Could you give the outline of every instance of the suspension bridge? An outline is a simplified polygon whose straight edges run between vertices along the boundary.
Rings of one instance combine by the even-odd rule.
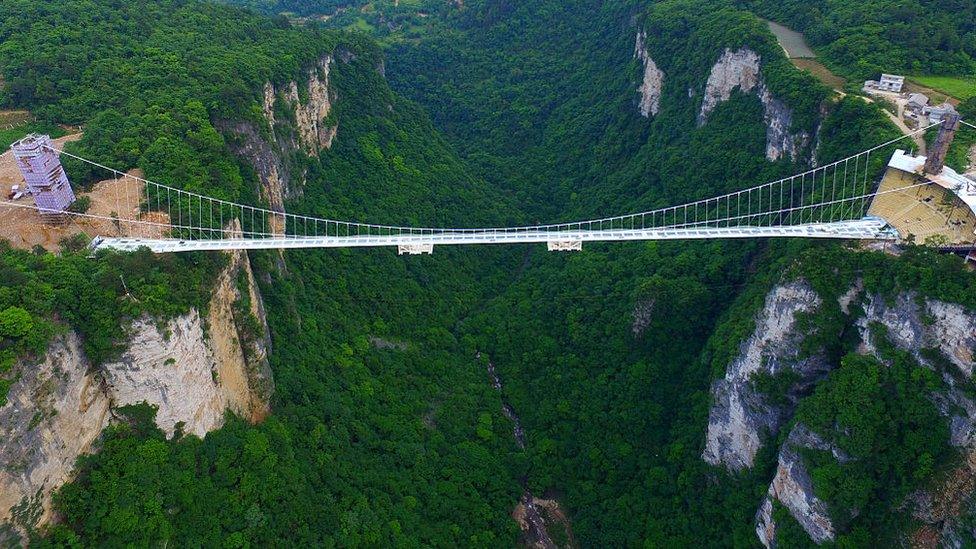
[[[34,209],[47,216],[54,214],[83,221],[93,233],[92,248],[131,251],[144,247],[158,253],[197,251],[320,248],[396,247],[401,254],[427,254],[437,245],[545,243],[552,252],[580,250],[584,242],[699,239],[729,239],[791,237],[831,239],[898,240],[900,235],[886,218],[868,212],[878,196],[936,183],[958,195],[971,208],[976,208],[976,183],[960,176],[946,180],[942,169],[947,143],[939,157],[916,159],[898,148],[939,123],[901,137],[795,175],[715,197],[632,214],[544,225],[474,228],[440,228],[374,224],[306,216],[218,199],[145,179],[47,145],[47,151],[110,173],[114,199],[110,212],[55,211],[10,200],[0,201],[2,207]],[[892,190],[879,189],[880,177],[890,165],[917,174],[911,185]],[[938,140],[950,142],[960,123],[975,127],[957,119],[951,129],[943,122]],[[937,164],[934,177],[930,165]]]

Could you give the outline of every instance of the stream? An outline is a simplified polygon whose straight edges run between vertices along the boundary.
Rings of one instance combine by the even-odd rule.
[[[520,481],[523,491],[520,504],[524,510],[523,522],[519,520],[527,546],[545,549],[556,549],[557,545],[553,541],[548,531],[545,519],[540,508],[535,502],[536,498],[527,487],[527,479],[523,476]],[[525,433],[518,416],[510,404],[502,397],[502,414],[514,423],[513,436],[516,444],[520,450],[525,450]],[[502,383],[494,365],[489,358],[487,365],[487,369],[492,385],[498,393],[502,394]],[[478,351],[475,358],[480,360],[482,354]]]

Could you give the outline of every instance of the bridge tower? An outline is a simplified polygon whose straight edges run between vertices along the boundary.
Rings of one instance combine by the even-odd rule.
[[[945,116],[934,144],[928,152],[926,162],[924,166],[924,172],[931,175],[939,175],[942,171],[945,164],[945,160],[954,137],[960,126],[961,116],[957,113],[950,113]]]
[[[39,212],[43,215],[56,215],[62,213],[76,200],[58,154],[55,151],[50,137],[46,135],[32,134],[14,143],[11,147],[19,169],[27,185],[27,189],[34,198]]]

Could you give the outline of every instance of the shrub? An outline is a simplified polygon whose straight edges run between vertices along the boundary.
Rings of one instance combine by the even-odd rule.
[[[74,213],[87,213],[91,206],[91,198],[88,196],[81,196],[76,199],[77,200],[68,207],[67,211]]]
[[[11,338],[19,338],[23,337],[29,333],[33,327],[33,321],[29,312],[23,308],[17,307],[9,307],[0,313],[0,336]]]

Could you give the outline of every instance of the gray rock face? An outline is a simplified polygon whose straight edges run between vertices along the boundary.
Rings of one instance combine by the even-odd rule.
[[[311,157],[330,147],[338,131],[338,125],[328,120],[335,97],[330,87],[329,74],[333,60],[332,56],[325,56],[307,70],[307,82],[302,85],[304,93],[300,93],[300,83],[293,81],[277,86],[269,82],[264,85],[262,109],[268,128],[262,128],[250,121],[217,121],[217,127],[231,137],[230,144],[232,150],[252,164],[262,183],[262,194],[269,202],[273,210],[284,211],[284,200],[302,195],[307,173],[293,174],[289,172],[287,158],[297,152]],[[286,109],[294,113],[294,127],[285,128],[275,114],[277,106]]]
[[[797,160],[801,150],[809,144],[810,136],[805,131],[794,134],[790,132],[793,115],[793,111],[771,93],[764,83],[760,83],[759,96],[764,108],[764,120],[767,130],[767,139],[766,158],[772,162],[784,158],[788,158],[793,161]]]
[[[215,363],[212,351],[204,340],[203,327],[199,314],[195,310],[188,315],[171,320],[161,331],[149,317],[139,318],[130,327],[130,343],[119,361],[105,364],[102,373],[108,393],[117,407],[145,402],[159,407],[156,422],[171,437],[177,423],[184,423],[186,432],[202,436],[221,424],[225,403],[221,397],[212,372],[212,367]]]
[[[7,404],[0,409],[0,523],[10,523],[21,533],[29,527],[49,521],[52,513],[49,493],[69,479],[77,456],[90,451],[93,443],[109,420],[111,399],[101,386],[101,381],[82,350],[80,338],[71,331],[54,339],[40,361],[17,365],[21,377],[10,389]],[[0,536],[0,545],[7,545],[10,540],[4,541]]]
[[[946,358],[956,366],[964,377],[971,378],[976,364],[974,360],[974,350],[976,350],[976,316],[967,312],[962,306],[929,299],[925,306],[928,316],[932,321],[926,335],[926,342],[938,348]]]
[[[255,171],[261,183],[262,198],[267,199],[273,211],[284,211],[284,199],[301,194],[306,174],[298,174],[298,177],[293,177],[281,151],[288,150],[289,143],[281,143],[279,139],[268,139],[254,122],[246,121],[216,121],[215,125],[220,131],[229,136],[228,145],[235,154],[248,160]],[[299,185],[288,184],[297,178]]]
[[[655,303],[654,300],[641,300],[636,303],[632,312],[633,322],[632,320],[631,330],[634,337],[640,337],[649,326],[653,319],[653,315]]]
[[[772,94],[761,77],[761,57],[750,48],[741,48],[734,51],[727,48],[715,64],[708,78],[698,119],[699,126],[706,124],[709,115],[720,103],[728,101],[735,89],[739,89],[743,93],[756,93],[764,108],[764,119],[767,129],[767,143],[766,156],[768,160],[775,161],[788,156],[793,161],[797,160],[800,151],[810,143],[810,137],[806,132],[790,133],[793,111]]]
[[[865,307],[865,315],[857,322],[867,352],[876,353],[875,345],[869,330],[870,324],[876,322],[886,326],[888,337],[895,346],[911,353],[924,365],[927,361],[921,354],[922,349],[938,349],[945,358],[956,367],[962,376],[968,378],[972,376],[974,368],[974,350],[976,346],[976,316],[967,312],[962,306],[929,299],[921,303],[915,293],[904,293],[897,296],[890,305],[878,296],[870,296]]]
[[[912,517],[922,525],[911,537],[910,544],[914,547],[932,547],[936,546],[957,549],[967,546],[964,542],[976,538],[976,528],[959,520],[960,515],[973,512],[972,494],[976,488],[976,452],[970,450],[962,464],[945,475],[935,490],[919,490],[909,495],[901,508],[911,513]]]
[[[325,123],[331,111],[333,99],[329,84],[329,76],[333,56],[323,56],[318,62],[307,70],[307,82],[304,86],[306,99],[302,99],[297,82],[291,81],[282,86],[276,86],[269,82],[264,86],[263,110],[266,120],[272,128],[279,122],[275,116],[275,107],[278,100],[285,100],[285,107],[294,112],[299,145],[308,156],[314,156],[324,149],[329,148],[336,134],[336,127]]]
[[[896,346],[904,350],[921,350],[925,329],[921,317],[921,311],[912,294],[900,294],[895,298],[893,303],[889,305],[884,299],[877,296],[869,296],[864,307],[865,315],[858,319],[857,323],[863,345],[861,351],[867,354],[877,355],[876,343],[870,332],[869,328],[872,323],[879,323],[887,328],[887,337]]]
[[[835,533],[827,504],[814,495],[812,481],[803,459],[798,452],[803,448],[814,449],[831,452],[837,460],[844,463],[848,459],[838,449],[804,426],[798,423],[791,431],[779,454],[777,471],[766,496],[757,514],[757,533],[761,541],[767,548],[775,546],[775,538],[776,526],[772,516],[773,500],[779,500],[798,521],[814,542],[819,544],[834,540]]]
[[[955,368],[956,372],[943,372],[943,379],[948,386],[947,390],[930,396],[940,412],[949,419],[950,444],[961,449],[966,455],[965,461],[956,469],[941,477],[938,485],[931,489],[920,489],[909,496],[903,505],[923,526],[914,533],[913,541],[928,540],[945,547],[962,547],[962,534],[968,537],[974,536],[958,519],[966,502],[970,501],[976,488],[976,403],[958,386],[960,380],[970,381],[976,364],[973,355],[976,344],[976,313],[967,312],[962,306],[929,299],[922,301],[914,293],[898,295],[891,304],[876,296],[870,298],[865,308],[865,317],[859,323],[865,351],[875,353],[875,344],[868,329],[871,322],[878,322],[886,327],[888,339],[899,349],[912,353],[919,362],[927,365],[928,361],[921,354],[922,349],[936,349]]]
[[[950,420],[950,443],[966,450],[969,456],[959,473],[951,475],[937,495],[922,489],[909,497],[905,504],[928,530],[923,534],[952,546],[957,525],[952,519],[960,504],[976,487],[972,471],[976,469],[976,404],[957,386],[959,377],[971,379],[974,368],[973,350],[976,346],[976,314],[970,313],[960,306],[935,300],[920,300],[915,293],[903,293],[888,301],[878,296],[866,296],[863,315],[856,322],[861,338],[860,352],[877,356],[877,345],[869,327],[876,322],[886,327],[888,340],[898,348],[911,353],[921,364],[932,366],[922,354],[922,349],[937,349],[958,371],[942,373],[949,390],[930,396],[936,406]],[[766,547],[774,547],[776,526],[772,516],[772,501],[779,500],[816,543],[833,540],[834,532],[825,504],[813,493],[808,472],[796,449],[805,447],[831,451],[836,459],[842,463],[847,459],[815,433],[799,423],[780,450],[777,473],[770,486],[767,496],[757,514],[757,536]],[[840,299],[840,306],[846,311],[861,289],[860,283]]]
[[[186,432],[201,436],[222,425],[226,408],[256,422],[269,413],[268,402],[273,386],[267,360],[269,345],[261,300],[244,252],[237,252],[219,278],[208,309],[206,336],[203,319],[196,310],[160,325],[143,316],[127,327],[128,343],[119,360],[94,368],[84,354],[79,337],[70,331],[54,339],[43,357],[16,365],[20,378],[11,386],[7,404],[0,409],[0,525],[9,524],[19,533],[52,520],[50,493],[70,479],[77,456],[91,451],[103,429],[112,422],[111,408],[145,402],[158,406],[157,425],[171,436],[180,422]],[[259,321],[262,333],[246,334],[242,314],[253,314]],[[250,310],[242,311],[238,278],[247,279]],[[0,546],[13,543],[5,540],[0,527]]]
[[[247,278],[249,288],[255,293],[255,284],[244,252],[236,252],[230,266],[219,276],[206,321],[208,333],[204,334],[204,322],[196,310],[171,320],[162,329],[148,317],[139,318],[129,327],[129,344],[118,361],[105,364],[99,370],[114,407],[147,402],[158,407],[156,423],[169,437],[174,434],[177,424],[183,424],[183,431],[202,437],[223,424],[224,411],[228,409],[253,422],[262,419],[269,413],[267,402],[271,391],[270,369],[267,364],[266,343],[258,340],[249,348],[251,338],[241,337],[242,318],[235,318],[234,304],[241,299],[236,282],[240,274]],[[251,294],[251,313],[263,323],[263,316],[258,316],[260,298]],[[261,332],[254,340],[265,339]]]
[[[795,390],[799,391],[826,373],[828,366],[821,356],[799,359],[798,347],[804,336],[795,330],[796,314],[812,312],[821,305],[821,298],[804,282],[796,282],[774,288],[767,297],[764,306],[757,317],[755,333],[741,345],[739,354],[727,368],[725,377],[712,385],[712,400],[705,449],[702,456],[706,462],[736,471],[751,467],[765,435],[776,433],[786,417],[792,412],[792,406],[781,408],[769,404],[763,396],[754,390],[752,380],[757,373],[775,375],[787,368],[799,374],[800,380]]]
[[[704,125],[710,113],[721,103],[729,100],[733,91],[737,88],[744,93],[751,93],[761,81],[760,72],[760,56],[749,48],[741,48],[735,51],[727,48],[720,57],[712,68],[707,82],[698,119],[699,125]]]
[[[635,48],[635,58],[641,61],[644,70],[641,84],[637,91],[640,92],[639,111],[643,117],[648,118],[659,113],[663,84],[664,73],[657,67],[646,46],[646,33],[642,30],[637,33]]]
[[[872,323],[878,323],[886,327],[888,339],[899,349],[910,352],[921,364],[932,366],[920,352],[924,349],[936,349],[957,369],[956,376],[947,371],[942,377],[950,389],[944,393],[932,395],[933,400],[950,422],[950,441],[954,446],[976,449],[976,403],[957,387],[956,377],[971,379],[976,362],[972,353],[976,347],[976,314],[970,314],[961,306],[936,300],[925,300],[922,304],[915,293],[899,294],[891,304],[876,296],[869,297],[865,309],[865,316],[858,321],[864,352],[877,354],[876,345],[869,328]]]

